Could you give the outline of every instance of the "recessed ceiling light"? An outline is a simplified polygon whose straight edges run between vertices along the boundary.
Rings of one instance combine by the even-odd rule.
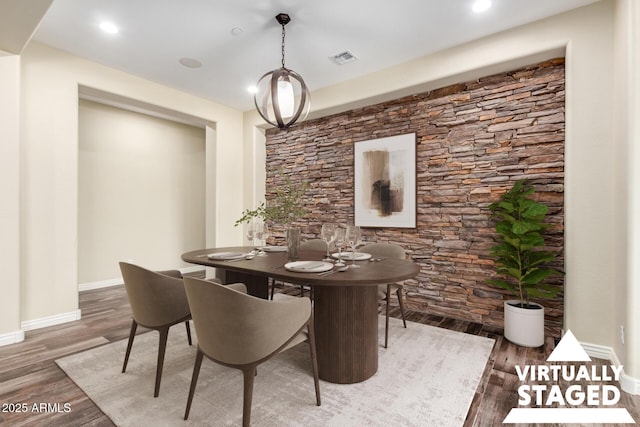
[[[231,29],[231,34],[235,36],[239,36],[243,33],[243,29],[239,27],[235,27]]]
[[[487,10],[491,7],[491,0],[476,0],[473,4],[472,8],[474,12],[478,13],[483,12]]]
[[[202,64],[201,62],[193,58],[185,57],[179,59],[180,64],[188,68],[199,68],[203,65]]]
[[[258,92],[258,90],[257,86],[253,85],[251,87],[250,85],[247,89],[248,92],[254,94]]]
[[[113,23],[111,22],[103,22],[100,24],[100,28],[105,32],[111,34],[117,34],[119,31],[118,27]]]

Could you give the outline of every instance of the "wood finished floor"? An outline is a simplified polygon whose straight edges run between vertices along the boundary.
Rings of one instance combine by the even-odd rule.
[[[80,292],[81,320],[65,324],[27,332],[25,341],[12,345],[0,347],[0,403],[5,411],[0,413],[0,426],[110,426],[114,425],[66,375],[55,363],[56,359],[108,343],[127,338],[130,326],[130,309],[123,286]],[[521,384],[516,374],[515,365],[543,364],[553,348],[553,340],[549,339],[543,348],[533,349],[516,346],[503,338],[501,330],[468,322],[415,312],[408,312],[408,320],[466,333],[492,338],[496,341],[465,422],[464,426],[499,426],[511,408],[516,407],[518,398],[517,389]],[[627,408],[635,420],[640,420],[640,396],[632,396],[622,392],[619,405]],[[32,412],[33,404],[61,404],[58,412],[55,407],[43,412]],[[25,412],[7,412],[7,405],[27,403],[29,411]],[[284,293],[299,293],[299,287],[286,287]],[[399,310],[395,307],[392,311],[393,317],[399,317]],[[64,403],[70,404],[71,412],[65,412]],[[390,334],[390,346],[394,337]],[[605,361],[596,361],[599,365]],[[139,333],[146,331],[139,328]]]

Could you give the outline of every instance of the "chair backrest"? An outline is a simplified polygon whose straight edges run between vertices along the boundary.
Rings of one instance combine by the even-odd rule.
[[[364,246],[359,249],[360,252],[368,253],[375,257],[397,258],[401,259],[405,259],[406,255],[404,250],[402,246],[394,244],[388,243],[372,243]]]
[[[198,340],[198,345],[207,356],[218,362],[231,365],[239,365],[258,362],[269,357],[283,347],[300,332],[311,316],[311,304],[309,298],[294,298],[277,301],[270,301],[251,296],[227,286],[186,276],[184,283]]]
[[[327,249],[327,244],[324,240],[320,239],[310,239],[301,243],[301,249],[315,250],[322,251],[326,251]]]
[[[179,270],[165,270],[163,271],[157,271],[157,273],[180,279],[184,278]]]
[[[372,243],[364,246],[359,249],[360,252],[369,253],[374,257],[379,257],[394,258],[405,259],[406,255],[404,249],[399,245],[387,243]],[[378,285],[378,297],[382,299],[386,298],[387,286],[386,284]]]
[[[151,327],[162,326],[189,315],[189,308],[180,273],[176,269],[162,273],[152,271],[130,263],[120,262],[120,268],[134,319],[142,326]]]

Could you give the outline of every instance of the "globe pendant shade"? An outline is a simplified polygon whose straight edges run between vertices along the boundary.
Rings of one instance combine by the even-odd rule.
[[[278,103],[279,109],[283,119],[286,120],[293,116],[295,99],[294,98],[294,92],[293,87],[289,80],[285,78],[281,77],[278,81]]]
[[[257,91],[254,96],[254,101],[256,108],[263,119],[270,124],[282,128],[287,128],[293,124],[299,119],[304,120],[309,112],[310,106],[310,97],[308,89],[305,83],[300,75],[293,71],[285,68],[279,68],[263,75],[258,82],[257,87]]]

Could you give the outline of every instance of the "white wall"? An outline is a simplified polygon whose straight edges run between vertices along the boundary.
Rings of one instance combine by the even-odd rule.
[[[236,110],[126,74],[33,42],[22,53],[20,129],[21,166],[21,251],[21,321],[25,322],[77,312],[78,307],[78,85],[114,94],[204,119],[212,124],[214,141],[207,140],[207,165],[212,164],[216,174],[225,178],[206,185],[207,198],[215,197],[214,201],[207,200],[208,205],[216,206],[216,212],[207,212],[206,229],[217,228],[213,244],[241,243],[241,231],[233,227],[233,223],[240,213],[243,176],[242,155],[239,147],[242,143],[242,114]],[[0,182],[7,172],[0,170]]]
[[[2,298],[0,298],[0,345],[14,343],[23,339],[23,334],[20,328],[20,281],[19,234],[20,226],[19,191],[19,108],[20,56],[5,54],[0,51],[0,185],[0,259],[0,271],[2,271]]]
[[[313,117],[347,110],[351,108],[472,79],[558,56],[566,55],[566,70],[565,237],[566,288],[565,295],[565,327],[570,329],[580,341],[602,347],[619,349],[619,320],[613,313],[627,310],[615,297],[616,287],[638,289],[615,273],[615,224],[627,207],[615,204],[616,182],[620,182],[614,161],[618,148],[614,142],[613,109],[621,103],[613,95],[616,64],[614,31],[616,0],[604,0],[582,8],[491,36],[334,86],[312,91]],[[640,378],[640,352],[630,352],[626,347],[618,355],[629,374]],[[640,319],[630,313],[622,316],[627,328],[636,334],[626,338],[638,349]],[[262,125],[255,112],[245,112],[245,145],[254,144],[249,128]],[[640,291],[635,290],[633,302],[628,302],[637,314]],[[639,265],[625,248],[620,255],[627,257],[629,265]],[[638,75],[637,64],[631,75]]]
[[[80,100],[79,106],[78,249],[78,275],[80,284],[97,282],[120,277],[119,261],[129,261],[154,269],[166,269],[187,266],[180,258],[181,253],[205,246],[205,129],[175,122],[90,101]]]

